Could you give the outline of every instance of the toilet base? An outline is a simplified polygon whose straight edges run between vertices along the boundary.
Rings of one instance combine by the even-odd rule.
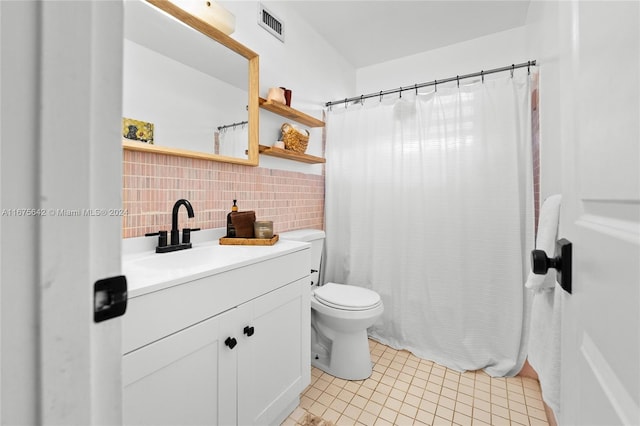
[[[347,380],[363,380],[369,378],[372,372],[372,366],[367,333],[365,329],[355,333],[334,334],[330,350],[317,343],[312,343],[311,356],[311,364],[315,367],[333,376]]]

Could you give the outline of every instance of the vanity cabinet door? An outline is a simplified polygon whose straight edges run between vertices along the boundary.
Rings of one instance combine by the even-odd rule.
[[[310,324],[308,277],[297,281],[266,294],[238,307],[238,319],[247,319],[240,325],[242,336],[239,342],[238,361],[238,424],[245,425],[272,424],[284,420],[278,417],[293,410],[299,401],[299,396],[309,382],[309,336]]]
[[[127,354],[123,358],[123,416],[125,425],[189,425],[236,424],[236,353],[225,344],[228,328],[237,322],[235,310],[230,310],[173,334]]]

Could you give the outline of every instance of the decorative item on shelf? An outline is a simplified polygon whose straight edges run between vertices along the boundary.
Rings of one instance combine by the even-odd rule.
[[[122,136],[127,139],[137,141],[144,142],[150,144],[154,144],[154,124],[138,120],[123,117],[122,122]]]
[[[284,94],[285,102],[286,106],[290,107],[291,105],[292,90],[288,89],[287,89],[284,87],[279,87],[284,90]]]
[[[309,131],[305,130],[303,131],[288,123],[284,123],[281,128],[282,134],[282,140],[285,146],[285,149],[300,153],[305,153],[308,145],[309,137]]]
[[[280,103],[286,105],[285,92],[286,91],[279,87],[272,87],[271,89],[270,87],[267,97],[267,101],[275,102]]]
[[[285,145],[283,141],[276,141],[272,146],[275,148],[281,149],[285,149]]]

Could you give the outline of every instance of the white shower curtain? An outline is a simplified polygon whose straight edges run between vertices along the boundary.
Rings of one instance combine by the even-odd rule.
[[[513,78],[507,73],[495,78],[444,87],[440,85],[429,93],[416,95],[412,90],[384,99],[370,99],[362,105],[334,106],[328,114],[326,152],[326,259],[325,280],[371,288],[381,295],[385,308],[384,314],[369,331],[372,337],[393,347],[407,349],[419,356],[461,371],[483,369],[493,376],[515,375],[520,369],[525,359],[527,301],[523,285],[529,270],[528,260],[533,241],[533,210],[529,76],[517,70]]]
[[[217,153],[230,157],[247,158],[246,149],[247,149],[248,133],[248,128],[244,125],[239,125],[237,126],[229,127],[224,129],[219,132],[219,149]]]

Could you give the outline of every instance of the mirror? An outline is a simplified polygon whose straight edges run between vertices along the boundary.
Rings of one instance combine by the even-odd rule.
[[[212,26],[165,0],[129,0],[124,2],[125,17],[124,21],[123,110],[123,148],[127,149],[258,166],[258,113],[259,58],[257,54]]]

